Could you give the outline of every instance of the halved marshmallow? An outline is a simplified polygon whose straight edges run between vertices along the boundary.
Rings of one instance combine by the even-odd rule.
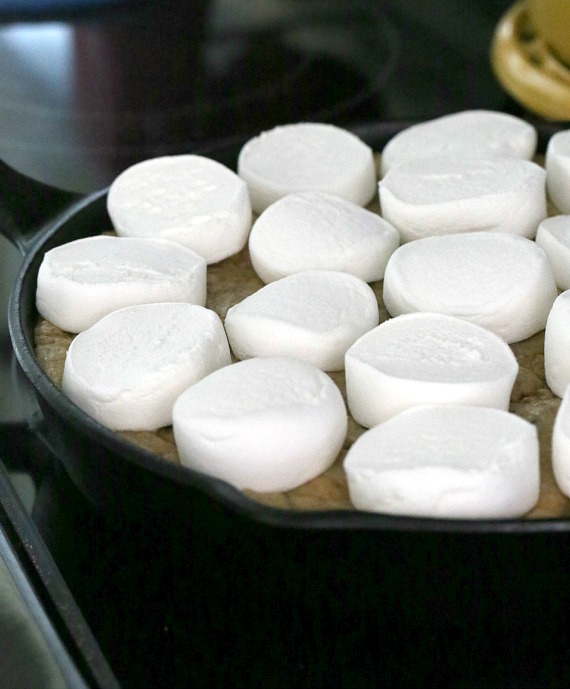
[[[230,351],[222,324],[216,313],[199,305],[175,303],[162,303],[127,307],[114,311],[77,336],[70,345],[65,362],[62,387],[64,393],[85,412],[112,430],[153,430],[171,424],[173,402],[190,385],[216,369],[231,362]]]
[[[555,395],[562,397],[570,383],[570,290],[566,290],[557,297],[549,313],[545,329],[544,356],[545,377],[547,385]]]
[[[566,496],[570,497],[570,387],[567,387],[563,395],[561,404],[556,415],[552,433],[552,466],[555,479],[559,488]]]
[[[379,184],[380,203],[383,217],[399,231],[402,243],[428,236],[475,231],[495,231],[521,235],[530,238],[535,236],[539,224],[547,215],[545,183],[546,171],[531,161],[512,158],[499,158],[491,159],[449,156],[416,159],[392,168]]]
[[[403,130],[393,137],[383,149],[381,159],[381,173],[383,177],[393,167],[419,157],[431,157],[443,154],[459,157],[482,157],[497,156],[530,159],[534,156],[537,145],[537,131],[531,124],[513,115],[487,110],[467,110],[447,115],[411,126]]]
[[[225,327],[232,350],[237,358],[242,359],[257,356],[290,356],[302,359],[324,370],[333,371],[344,369],[344,353],[361,335],[379,324],[379,310],[376,296],[368,284],[353,275],[335,271],[304,271],[283,278],[267,285],[228,310],[225,321]]]
[[[570,130],[565,130],[556,133],[550,137],[546,150],[545,158],[546,180],[546,186],[549,197],[560,213],[570,213]]]
[[[347,352],[345,363],[348,407],[354,419],[364,427],[371,427],[382,422],[408,408],[422,404],[457,404],[492,407],[508,410],[512,388],[518,372],[518,363],[509,346],[500,338],[486,329],[455,317],[430,313],[414,313],[393,318],[381,324],[358,339]]]
[[[191,387],[180,396],[174,405],[173,418],[174,436],[182,464],[188,467],[225,480],[239,488],[261,491],[283,491],[295,488],[325,471],[335,460],[343,444],[347,428],[347,416],[341,393],[331,379],[319,369],[298,359],[282,357],[262,357],[240,362],[216,371]]]
[[[381,280],[389,257],[399,244],[399,235],[395,228],[377,214],[341,198],[320,192],[299,192],[281,198],[264,211],[255,222],[249,237],[249,251],[253,268],[261,279],[267,283],[300,271],[314,269],[343,271],[357,276],[366,282]]]
[[[238,159],[238,174],[248,185],[252,206],[255,212],[260,213],[277,200],[290,193],[302,191],[318,191],[330,193],[362,206],[367,205],[376,194],[376,171],[372,149],[351,132],[333,125],[318,123],[296,123],[279,126],[264,132],[248,141],[241,149]]]
[[[133,165],[121,173],[110,186],[107,203],[108,212],[118,235],[128,237],[162,237],[180,243],[204,257],[208,264],[217,262],[240,251],[246,244],[252,221],[251,206],[246,185],[232,170],[213,160],[197,155],[187,154],[149,159]]]
[[[425,238],[400,246],[391,257],[385,271],[383,299],[388,311],[392,316],[419,311],[442,313],[455,316],[487,328],[510,343],[524,339],[543,329],[551,307],[557,295],[557,291],[551,266],[545,253],[535,242],[520,236],[493,232],[476,232]]]
[[[546,219],[540,223],[536,237],[536,243],[541,246],[547,255],[552,267],[557,286],[562,290],[570,289],[570,215],[558,215]]]
[[[539,445],[535,426],[522,418],[506,411],[483,407],[426,405],[409,409],[364,433],[350,448],[344,461],[351,501],[358,509],[393,514],[428,517],[477,519],[512,518],[523,515],[536,504],[539,494]]]
[[[36,306],[41,316],[65,331],[76,333],[83,331],[112,311],[131,305],[159,302],[185,302],[204,305],[206,298],[206,264],[203,258],[191,250],[168,240],[159,239],[121,238],[110,236],[95,236],[81,239],[64,244],[45,253],[37,277]]]

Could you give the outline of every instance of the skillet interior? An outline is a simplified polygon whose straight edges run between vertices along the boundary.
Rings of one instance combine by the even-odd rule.
[[[61,460],[74,482],[95,506],[113,519],[138,520],[149,513],[187,522],[197,505],[212,510],[223,510],[276,527],[310,529],[342,529],[473,532],[492,532],[570,530],[570,519],[453,520],[398,517],[344,510],[324,511],[296,511],[273,508],[250,499],[226,483],[170,463],[126,441],[88,417],[62,394],[40,368],[34,353],[34,326],[36,322],[35,291],[38,270],[45,252],[59,244],[112,229],[106,210],[106,191],[103,190],[76,204],[41,232],[29,250],[14,288],[9,311],[9,322],[14,349],[21,365],[34,387],[43,418],[33,418],[33,424],[57,457]],[[381,137],[376,130],[360,133],[376,150],[394,133],[393,128],[381,128]]]

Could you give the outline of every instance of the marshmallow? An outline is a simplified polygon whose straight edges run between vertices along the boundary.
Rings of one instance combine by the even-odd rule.
[[[417,159],[392,168],[379,184],[380,203],[383,217],[399,231],[402,242],[412,241],[421,237],[473,231],[494,231],[516,234],[531,238],[535,236],[539,224],[547,215],[545,184],[546,171],[531,161],[510,158],[482,159],[452,156],[445,156]]]
[[[567,387],[563,395],[562,401],[556,415],[552,433],[552,468],[556,483],[563,494],[570,498],[570,387]]]
[[[556,133],[550,137],[545,154],[546,186],[549,197],[560,213],[570,213],[570,130],[564,130]]]
[[[285,196],[267,208],[255,222],[249,237],[249,253],[254,270],[261,279],[267,283],[300,271],[314,269],[343,271],[354,275],[367,282],[381,280],[389,257],[399,244],[399,236],[395,228],[377,214],[338,197],[319,192],[300,192]]]
[[[232,351],[239,360],[256,356],[290,356],[302,359],[323,370],[336,371],[344,369],[344,353],[359,337],[379,324],[379,311],[377,299],[371,287],[360,279],[347,273],[332,271],[304,271],[286,277],[267,285],[228,310],[225,321],[225,328]]]
[[[111,430],[154,430],[171,424],[173,402],[190,385],[216,369],[231,362],[230,351],[221,321],[215,312],[198,305],[175,303],[162,303],[127,307],[113,312],[77,336],[72,342],[66,356],[62,386],[63,392],[86,413]]]
[[[468,110],[447,115],[411,126],[401,131],[390,140],[383,149],[381,159],[381,173],[383,177],[392,167],[419,157],[431,157],[443,154],[459,157],[484,157],[497,156],[530,159],[534,156],[537,145],[537,131],[532,125],[517,117],[504,113],[481,110]]]
[[[560,215],[548,218],[541,222],[538,228],[536,239],[536,243],[541,246],[547,255],[552,267],[557,286],[562,290],[570,289],[570,215]]]
[[[476,232],[425,238],[400,246],[392,255],[385,271],[383,299],[386,307],[391,316],[418,311],[436,312],[456,316],[489,329],[509,343],[520,341],[543,329],[550,309],[557,295],[554,277],[546,254],[535,242],[520,236],[493,232]]]
[[[362,206],[367,205],[376,194],[376,170],[372,149],[352,133],[330,124],[312,123],[298,123],[278,126],[249,140],[241,149],[238,158],[238,174],[248,185],[252,206],[255,212],[260,213],[277,200],[290,193],[302,191],[318,191],[330,193]]]
[[[566,290],[557,297],[549,313],[545,329],[544,352],[545,379],[548,386],[555,395],[563,397],[570,380],[570,290]]]
[[[64,244],[46,252],[39,269],[37,281],[36,304],[41,316],[63,330],[73,333],[78,333],[88,328],[110,312],[126,306],[158,302],[186,302],[204,305],[206,298],[206,264],[203,258],[191,250],[169,241],[161,239],[121,238],[109,236],[95,236],[81,239]]]
[[[536,504],[539,494],[539,447],[536,427],[520,417],[502,410],[481,407],[425,405],[407,410],[361,435],[348,451],[344,463],[351,501],[356,508],[369,511],[425,517],[483,519],[520,517]]]
[[[347,430],[347,416],[341,393],[327,374],[305,362],[288,357],[262,357],[240,362],[216,371],[191,387],[180,396],[174,405],[173,416],[174,437],[182,464],[193,469],[225,480],[240,489],[250,489],[263,492],[291,490],[324,472],[334,461],[341,449]]]
[[[123,171],[110,186],[107,203],[108,213],[118,235],[130,237],[161,237],[175,241],[193,250],[204,258],[208,264],[215,263],[240,251],[246,244],[252,221],[251,206],[246,185],[232,170],[213,160],[192,154],[154,158],[140,162]]]
[[[354,419],[363,426],[372,427],[410,407],[422,404],[456,404],[493,407],[508,411],[511,392],[518,372],[518,363],[511,349],[503,340],[486,329],[455,317],[430,313],[415,313],[396,317],[383,323],[359,338],[346,353],[346,384],[348,407]]]

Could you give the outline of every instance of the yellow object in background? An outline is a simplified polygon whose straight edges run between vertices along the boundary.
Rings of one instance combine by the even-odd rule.
[[[557,121],[570,120],[570,3],[566,0],[523,0],[514,4],[503,16],[496,27],[491,47],[491,63],[496,77],[506,91],[529,111],[546,119]]]
[[[529,19],[536,30],[556,58],[566,65],[570,67],[570,3],[566,0],[527,0]]]

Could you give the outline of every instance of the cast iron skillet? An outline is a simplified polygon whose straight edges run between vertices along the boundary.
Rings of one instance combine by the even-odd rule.
[[[13,288],[9,309],[9,325],[12,342],[18,361],[34,389],[40,411],[29,421],[61,462],[80,491],[105,515],[114,521],[152,523],[163,522],[190,523],[198,508],[207,515],[221,512],[267,526],[308,530],[326,529],[480,533],[562,531],[570,531],[570,519],[530,520],[453,520],[400,517],[346,510],[324,511],[288,511],[265,506],[251,500],[225,482],[170,463],[128,442],[99,424],[70,402],[42,371],[34,355],[33,331],[37,316],[35,305],[36,278],[44,253],[55,246],[112,228],[106,209],[106,190],[102,190],[76,202],[45,227],[25,232],[14,226],[3,227],[3,233],[24,253],[24,262]],[[355,132],[378,151],[399,129],[411,123],[388,123],[356,128]],[[230,141],[211,152],[211,156],[226,163],[231,159],[235,162],[241,142]],[[540,146],[543,150],[553,128],[535,123],[540,134]]]

